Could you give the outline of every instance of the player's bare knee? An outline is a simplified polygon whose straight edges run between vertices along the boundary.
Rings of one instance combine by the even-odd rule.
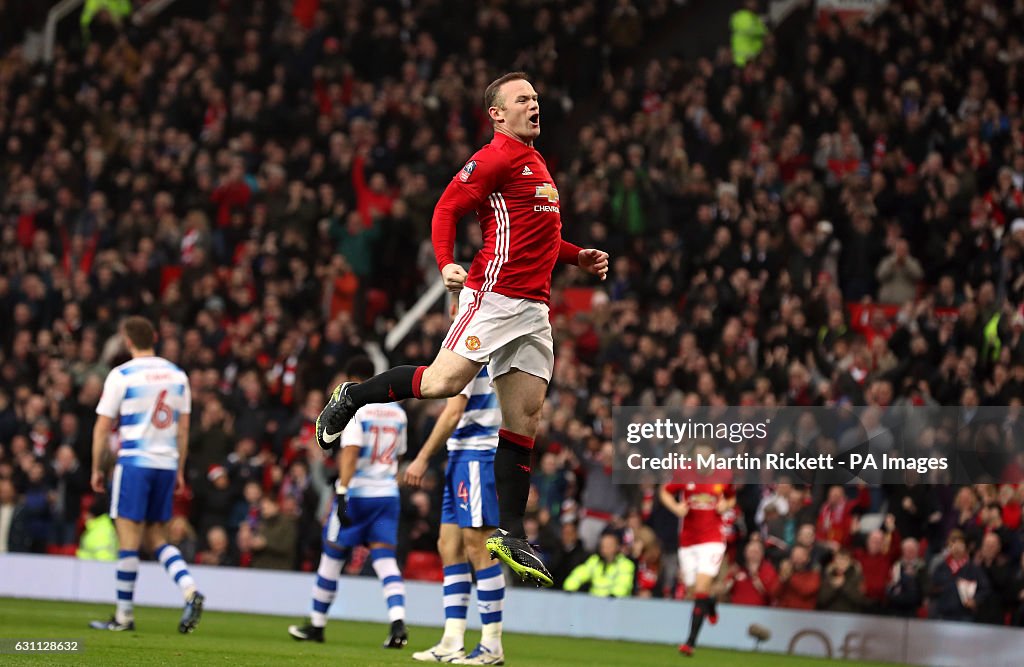
[[[544,395],[538,397],[528,396],[522,401],[522,407],[520,417],[524,425],[523,435],[533,436],[538,428],[542,412],[544,401]]]
[[[461,562],[465,560],[465,556],[462,544],[458,540],[454,540],[443,534],[437,541],[438,552],[441,556],[443,562],[450,563]]]
[[[524,417],[526,428],[525,435],[533,436],[536,432],[539,425],[541,412],[538,405],[538,409],[526,413]]]
[[[514,432],[529,437],[534,437],[538,428],[541,414],[539,405],[535,410],[532,406],[526,405],[522,405],[520,409],[516,410],[507,416],[503,415],[505,427]]]
[[[525,393],[523,401],[524,410],[528,415],[539,417],[545,401],[547,383],[538,382],[530,386],[530,390]]]

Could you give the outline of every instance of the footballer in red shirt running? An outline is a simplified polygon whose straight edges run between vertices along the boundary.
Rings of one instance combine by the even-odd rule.
[[[735,489],[731,483],[731,475],[724,471],[700,470],[696,476],[706,479],[695,480],[693,474],[686,475],[686,479],[675,480],[661,487],[659,496],[663,505],[682,519],[678,552],[680,572],[687,591],[694,591],[695,602],[692,612],[689,639],[678,648],[681,653],[691,657],[701,627],[705,618],[714,625],[717,621],[716,600],[711,594],[711,586],[721,567],[726,549],[726,537],[734,519]],[[695,452],[705,456],[713,450],[700,445]]]
[[[476,152],[453,178],[435,208],[431,231],[438,266],[447,289],[459,293],[459,313],[432,365],[395,367],[365,382],[339,384],[317,421],[317,443],[329,450],[357,409],[364,405],[413,398],[449,398],[460,392],[487,363],[503,416],[494,463],[501,527],[487,542],[487,549],[522,577],[550,587],[551,575],[524,538],[522,523],[529,491],[532,446],[553,366],[553,347],[548,305],[552,269],[557,262],[572,264],[604,280],[608,270],[608,253],[595,249],[582,249],[562,239],[559,192],[542,156],[532,145],[540,133],[540,107],[536,91],[522,71],[498,77],[484,92],[484,105],[494,128],[494,140]],[[483,245],[467,273],[453,255],[456,222],[474,210],[483,231]]]

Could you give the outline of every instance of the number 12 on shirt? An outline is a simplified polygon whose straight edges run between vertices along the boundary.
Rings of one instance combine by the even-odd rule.
[[[371,464],[381,463],[387,465],[394,463],[394,456],[398,440],[398,429],[391,426],[374,424],[369,428],[373,438],[373,447],[371,455]]]

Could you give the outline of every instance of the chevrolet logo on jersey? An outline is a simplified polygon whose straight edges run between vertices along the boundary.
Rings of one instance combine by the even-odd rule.
[[[551,183],[545,183],[536,187],[535,196],[537,198],[547,199],[550,204],[539,204],[534,206],[534,212],[548,212],[561,213],[557,204],[559,200],[559,195],[557,190]]]
[[[559,195],[557,190],[551,183],[545,183],[542,185],[536,187],[535,198],[546,198],[550,203],[557,204],[559,200]]]

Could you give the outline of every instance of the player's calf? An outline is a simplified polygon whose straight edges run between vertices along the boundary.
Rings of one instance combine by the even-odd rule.
[[[408,634],[404,623],[405,615],[405,590],[404,581],[398,567],[393,547],[373,547],[371,551],[372,565],[382,585],[384,597],[388,607],[388,613],[391,624],[389,634],[384,643],[384,648],[403,648],[408,642]]]
[[[494,466],[500,517],[502,527],[487,540],[486,547],[492,556],[506,563],[515,574],[540,586],[549,587],[553,585],[553,579],[545,564],[526,540],[522,522],[529,495],[533,439],[501,428]]]
[[[179,621],[178,630],[183,634],[193,632],[201,619],[205,597],[197,591],[196,584],[187,567],[186,563],[179,550],[174,546],[166,542],[155,550],[155,556],[167,573],[181,589],[185,602],[181,617]]]
[[[468,608],[472,583],[471,569],[468,563],[463,562],[450,565],[444,567],[443,593],[445,621],[443,637],[439,645],[448,653],[460,652],[464,655],[464,639],[467,623]]]
[[[704,621],[709,617],[710,606],[707,594],[698,593],[691,613],[691,619],[689,636],[687,642],[683,645],[689,648],[691,652],[687,655],[692,655],[692,649],[697,645],[697,639]],[[681,645],[681,652],[683,647]]]
[[[139,567],[138,550],[127,550],[123,549],[119,551],[116,576],[117,580],[117,599],[116,612],[113,620],[122,626],[133,625],[133,598]]]
[[[494,472],[497,489],[501,527],[515,538],[524,538],[523,520],[529,496],[533,439],[500,428],[498,445],[494,460]]]
[[[503,611],[503,603],[505,595],[505,584],[504,575],[500,565],[496,564],[477,571],[477,589],[478,609],[481,620],[481,635],[480,646],[487,650],[491,655],[503,656],[502,639]]]
[[[316,437],[318,445],[325,450],[330,450],[336,443],[342,432],[359,408],[370,404],[394,402],[412,398],[443,398],[453,396],[467,384],[462,381],[461,375],[435,371],[431,376],[430,393],[421,393],[421,383],[429,367],[405,365],[393,368],[362,382],[346,382],[337,386],[316,421]]]
[[[134,631],[133,597],[139,566],[138,550],[121,549],[118,553],[118,559],[116,569],[116,578],[117,600],[115,613],[106,621],[101,620],[91,621],[89,625],[91,629],[114,631]]]
[[[337,594],[337,583],[344,565],[349,555],[349,549],[325,542],[317,571],[312,593],[311,613],[307,623],[303,625],[293,625],[288,628],[288,634],[298,641],[314,641],[320,643],[324,642],[324,629],[326,625],[328,611]]]

